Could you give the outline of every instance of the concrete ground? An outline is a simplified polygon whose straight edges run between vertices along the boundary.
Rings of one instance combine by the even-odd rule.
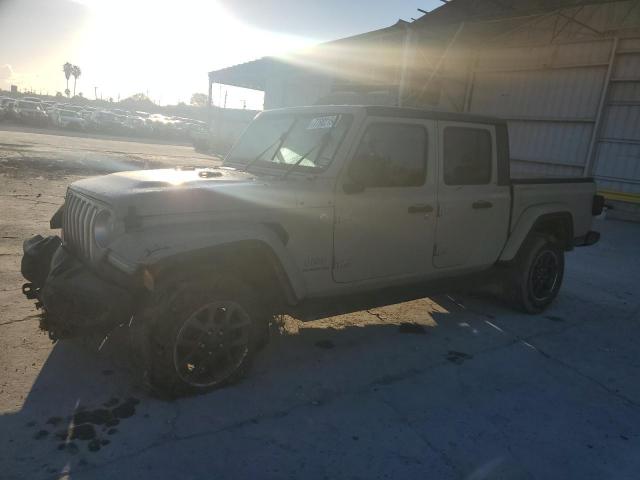
[[[603,233],[600,244],[568,254],[565,283],[555,304],[541,316],[522,315],[491,299],[447,295],[306,323],[287,318],[244,382],[206,395],[169,402],[152,398],[140,387],[114,339],[100,352],[74,342],[51,343],[38,329],[33,305],[21,296],[19,266],[22,239],[36,233],[47,233],[48,219],[60,203],[66,185],[77,178],[111,168],[132,168],[157,163],[205,163],[213,160],[186,148],[7,132],[0,132],[0,236],[0,479],[211,478],[257,478],[612,479],[636,479],[640,471],[640,359],[637,346],[640,335],[640,225],[599,219],[595,228]],[[87,425],[73,440],[68,435],[73,421]],[[421,327],[405,328],[403,322],[414,322]]]

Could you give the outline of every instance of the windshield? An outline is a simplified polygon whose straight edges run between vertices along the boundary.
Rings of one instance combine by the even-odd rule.
[[[294,165],[311,170],[322,170],[330,164],[352,122],[352,116],[341,114],[292,114],[261,115],[248,127],[238,143],[225,159],[225,164],[239,168],[256,165],[287,169]]]

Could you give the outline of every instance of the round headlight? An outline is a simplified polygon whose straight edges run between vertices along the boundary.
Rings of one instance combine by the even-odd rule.
[[[113,231],[113,224],[110,211],[102,210],[97,215],[94,222],[94,236],[96,243],[99,247],[104,248],[108,245],[111,239]]]

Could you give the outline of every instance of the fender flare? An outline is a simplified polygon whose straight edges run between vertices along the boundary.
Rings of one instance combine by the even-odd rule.
[[[513,260],[516,256],[522,245],[530,234],[540,222],[552,219],[560,219],[570,222],[571,230],[571,236],[570,241],[573,241],[573,218],[566,205],[559,203],[548,203],[529,207],[522,212],[511,231],[508,239],[497,261],[506,262]]]
[[[283,228],[274,228],[274,224],[238,224],[226,223],[224,229],[215,228],[215,225],[198,225],[185,227],[181,229],[175,226],[162,228],[158,227],[140,230],[126,234],[117,239],[110,247],[107,259],[113,266],[130,274],[173,261],[185,262],[193,258],[212,256],[226,248],[236,245],[240,246],[257,245],[266,249],[274,261],[277,275],[289,302],[296,302],[305,297],[307,291],[304,278],[286,247],[287,237],[282,235]]]

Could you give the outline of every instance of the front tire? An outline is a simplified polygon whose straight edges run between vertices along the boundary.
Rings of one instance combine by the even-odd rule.
[[[510,274],[508,289],[511,293],[512,301],[515,307],[524,312],[532,314],[542,313],[556,298],[562,283],[564,271],[564,252],[553,240],[546,236],[534,234],[525,241]]]
[[[246,285],[239,281],[227,278],[205,278],[200,281],[170,285],[167,291],[171,291],[166,306],[151,327],[150,338],[151,358],[149,379],[153,387],[166,396],[173,397],[203,393],[236,382],[244,376],[248,370],[270,317],[264,307],[254,299]]]

